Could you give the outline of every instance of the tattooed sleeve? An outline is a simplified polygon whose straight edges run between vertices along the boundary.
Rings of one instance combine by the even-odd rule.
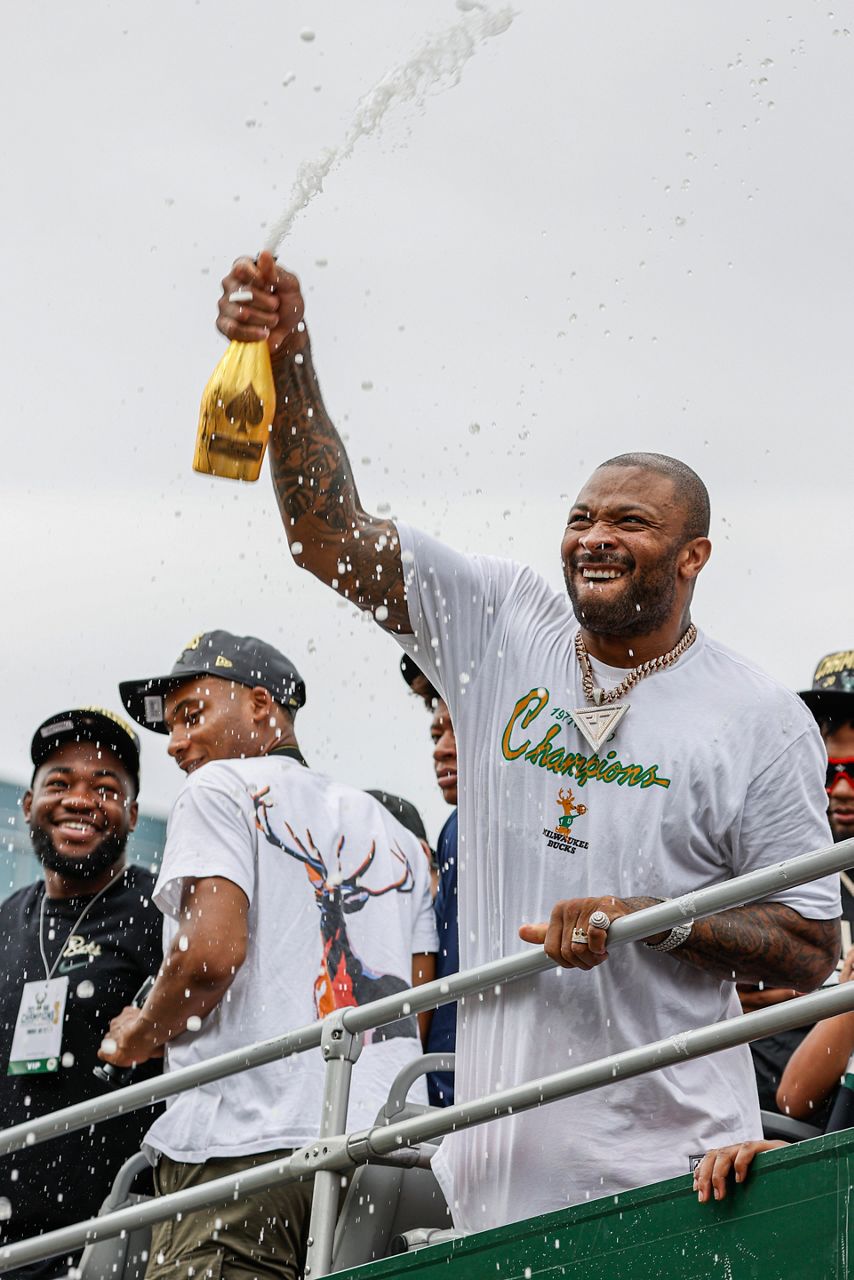
[[[410,633],[397,531],[391,522],[371,515],[362,508],[347,454],[323,404],[311,356],[308,340],[301,351],[278,361],[275,368],[277,403],[270,444],[272,477],[282,518],[296,561],[362,609],[371,610],[386,629],[400,633]]]

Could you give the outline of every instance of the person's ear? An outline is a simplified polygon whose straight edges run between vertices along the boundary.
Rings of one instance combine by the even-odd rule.
[[[22,799],[22,812],[26,821],[29,822],[32,810],[33,796],[33,792],[30,787],[25,793]]]
[[[273,705],[273,700],[268,690],[259,686],[251,689],[252,715],[253,722],[257,725],[269,725],[269,721],[274,712]]]
[[[682,549],[680,555],[679,571],[681,576],[692,580],[696,578],[709,560],[713,546],[707,537],[698,537],[685,544]]]

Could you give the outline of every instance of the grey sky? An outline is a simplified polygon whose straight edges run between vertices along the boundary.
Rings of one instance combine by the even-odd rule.
[[[793,686],[805,684],[820,653],[854,642],[850,579],[852,203],[849,124],[854,112],[854,39],[824,4],[754,5],[520,0],[513,27],[481,50],[453,89],[392,117],[380,138],[366,140],[300,220],[282,256],[303,278],[317,366],[328,405],[348,440],[362,495],[462,546],[525,558],[559,583],[558,545],[567,503],[598,460],[628,448],[672,451],[700,470],[713,495],[715,553],[697,592],[695,620]],[[190,635],[215,625],[259,634],[285,648],[307,678],[310,699],[297,724],[311,762],[359,786],[384,786],[416,801],[434,836],[446,810],[433,784],[425,713],[405,695],[393,643],[290,564],[267,478],[252,488],[197,477],[190,469],[200,392],[223,347],[212,326],[220,276],[236,253],[254,251],[285,204],[297,164],[341,137],[358,97],[432,31],[460,20],[453,3],[350,2],[101,4],[81,2],[8,8],[3,86],[5,275],[0,323],[5,377],[5,464],[0,480],[5,612],[0,773],[25,778],[29,736],[40,718],[73,702],[117,704],[116,680],[166,670]],[[158,738],[144,733],[143,802],[164,812],[182,780]]]

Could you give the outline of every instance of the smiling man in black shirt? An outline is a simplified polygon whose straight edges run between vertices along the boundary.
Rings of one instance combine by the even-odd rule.
[[[151,900],[154,876],[125,862],[125,845],[136,823],[139,782],[139,742],[131,727],[110,712],[92,707],[57,713],[39,727],[32,741],[33,778],[22,804],[35,852],[44,867],[44,878],[16,892],[0,906],[0,1122],[2,1129],[102,1093],[109,1087],[93,1074],[101,1041],[112,1018],[131,1001],[146,978],[157,971],[162,957],[160,915]],[[152,1116],[145,1110],[0,1158],[0,1240],[5,1243],[43,1233],[96,1213],[120,1165],[138,1149]],[[64,1276],[77,1257],[62,1256],[7,1274],[41,1278]],[[160,1072],[159,1061],[141,1067],[140,1077]]]

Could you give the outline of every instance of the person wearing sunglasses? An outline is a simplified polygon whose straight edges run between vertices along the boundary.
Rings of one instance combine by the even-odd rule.
[[[811,689],[799,694],[812,712],[818,724],[828,755],[826,782],[829,821],[835,843],[854,836],[854,648],[824,655],[816,667]],[[843,920],[854,923],[854,874],[845,871],[842,875]]]

